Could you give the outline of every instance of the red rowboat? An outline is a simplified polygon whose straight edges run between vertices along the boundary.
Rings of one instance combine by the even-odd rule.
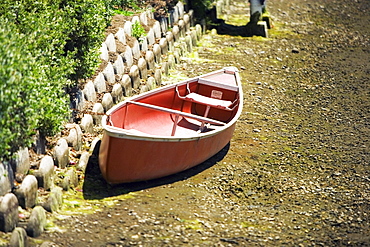
[[[216,154],[229,143],[234,131],[236,122],[241,113],[243,104],[243,97],[240,78],[236,68],[230,67],[174,84],[162,87],[128,99],[118,104],[108,111],[102,122],[104,132],[99,153],[99,165],[103,176],[107,182],[112,184],[132,182],[154,179],[183,171],[199,164]]]

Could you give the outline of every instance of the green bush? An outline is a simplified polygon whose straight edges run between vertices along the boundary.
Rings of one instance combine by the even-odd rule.
[[[38,1],[28,0],[3,0],[0,4],[0,131],[0,159],[8,158],[20,147],[30,145],[32,136],[36,131],[45,136],[55,134],[69,115],[67,89],[76,85],[78,79],[87,78],[94,72],[100,62],[98,50],[104,40],[104,31],[110,20],[109,1],[99,0],[42,0]]]

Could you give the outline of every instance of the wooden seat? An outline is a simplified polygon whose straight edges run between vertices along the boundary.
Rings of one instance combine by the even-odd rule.
[[[190,93],[183,97],[184,100],[191,101],[193,102],[211,106],[212,107],[219,108],[227,110],[229,110],[233,103],[232,101],[218,99],[216,98],[212,98],[208,97],[195,93]]]

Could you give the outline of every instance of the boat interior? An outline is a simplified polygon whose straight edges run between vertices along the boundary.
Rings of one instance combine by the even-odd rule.
[[[201,133],[217,130],[232,120],[237,112],[239,104],[239,88],[236,84],[235,72],[223,72],[205,77],[195,78],[164,90],[128,101],[121,107],[111,113],[108,121],[108,125],[124,129],[134,134],[139,134],[159,136],[167,136],[184,137],[195,136]]]

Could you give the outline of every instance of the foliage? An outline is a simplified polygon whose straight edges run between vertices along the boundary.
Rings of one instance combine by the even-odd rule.
[[[138,39],[143,36],[144,36],[146,32],[145,31],[144,27],[141,25],[139,21],[137,21],[132,24],[132,36],[136,38],[137,39]]]
[[[96,69],[99,63],[98,51],[104,38],[104,31],[110,19],[109,1],[99,0],[42,0],[38,1],[28,0],[3,0],[0,4],[0,124],[0,159],[9,158],[20,146],[30,146],[32,134],[37,130],[43,135],[52,135],[59,131],[61,125],[68,118],[68,98],[66,92],[67,88],[76,85],[78,79],[89,77]]]

